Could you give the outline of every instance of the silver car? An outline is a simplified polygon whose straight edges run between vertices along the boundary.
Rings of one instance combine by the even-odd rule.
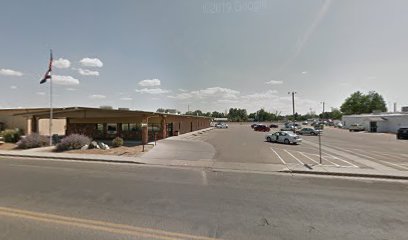
[[[278,131],[280,132],[276,132],[269,134],[266,135],[265,138],[268,142],[275,142],[289,144],[300,144],[302,140],[298,135],[292,132],[288,131]]]

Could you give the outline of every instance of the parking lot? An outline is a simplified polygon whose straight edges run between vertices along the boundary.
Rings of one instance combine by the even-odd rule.
[[[228,129],[215,129],[204,134],[194,134],[185,138],[187,139],[204,141],[213,145],[216,151],[215,157],[214,161],[229,162],[252,163],[284,164],[290,166],[308,166],[319,165],[321,160],[321,166],[326,167],[349,168],[362,168],[369,169],[378,166],[395,169],[403,171],[408,171],[408,141],[397,140],[394,134],[369,133],[361,132],[350,132],[344,129],[340,129],[329,127],[325,128],[321,137],[322,143],[322,154],[320,159],[318,144],[318,136],[302,136],[303,142],[299,145],[291,145],[266,142],[264,137],[267,133],[254,131],[248,123],[239,124],[231,123]],[[271,129],[271,132],[278,131],[278,129]]]

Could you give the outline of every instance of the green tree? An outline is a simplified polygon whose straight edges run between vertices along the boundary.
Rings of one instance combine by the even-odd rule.
[[[383,111],[383,112],[387,111],[386,104],[382,96],[374,91],[370,91],[367,95],[364,94],[359,91],[354,93],[344,101],[340,108],[341,112],[347,115],[355,114],[370,113],[374,111]]]
[[[370,112],[377,111],[386,112],[387,110],[385,101],[383,97],[379,94],[374,91],[370,91],[367,95],[369,107]]]
[[[211,117],[216,118],[225,118],[225,117],[224,113],[219,112],[215,111],[214,110],[211,114]]]
[[[246,109],[230,108],[228,115],[228,119],[231,121],[235,121],[240,122],[249,120],[248,119],[248,115]]]

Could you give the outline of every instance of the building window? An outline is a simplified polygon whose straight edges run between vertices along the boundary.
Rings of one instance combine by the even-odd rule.
[[[103,125],[104,124],[100,123],[98,124],[97,124],[96,128],[98,132],[103,133]]]
[[[130,131],[129,130],[129,124],[127,123],[122,123],[122,132]]]
[[[140,124],[130,123],[129,126],[129,130],[132,131],[140,131],[141,129],[141,128]]]
[[[117,124],[115,123],[108,123],[107,126],[107,133],[110,134],[116,134],[117,132]]]
[[[125,132],[136,132],[141,130],[141,129],[140,125],[139,125],[135,123],[122,123],[122,131]]]

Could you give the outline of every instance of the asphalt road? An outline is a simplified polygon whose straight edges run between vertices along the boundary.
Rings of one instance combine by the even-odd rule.
[[[213,172],[200,169],[184,169],[151,167],[135,165],[75,162],[63,161],[11,159],[0,158],[0,239],[206,239],[210,238],[229,239],[392,239],[406,239],[408,220],[408,184],[401,182],[380,181],[368,180],[295,176],[287,175],[269,175],[242,173]]]

